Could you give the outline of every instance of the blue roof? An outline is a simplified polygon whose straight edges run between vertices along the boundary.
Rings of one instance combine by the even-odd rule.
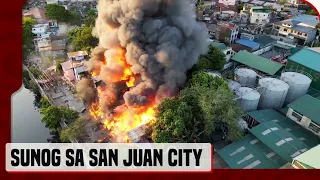
[[[307,33],[314,30],[314,28],[309,27],[305,26],[297,25],[295,26],[291,29],[295,30],[305,33]]]
[[[254,48],[256,48],[260,46],[260,44],[256,42],[246,39],[238,39],[240,40],[236,40],[236,43],[249,47],[253,49]]]
[[[302,49],[296,53],[289,57],[289,60],[293,61],[311,69],[316,70],[314,71],[320,72],[320,53],[314,51],[306,48],[304,48]]]
[[[302,23],[310,25],[315,27],[319,21],[318,16],[306,15],[305,13],[304,15],[300,15],[293,18],[293,20],[298,21]]]

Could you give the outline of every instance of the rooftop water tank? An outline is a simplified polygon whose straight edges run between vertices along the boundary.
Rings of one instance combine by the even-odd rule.
[[[239,82],[240,83],[242,87],[255,87],[257,78],[257,73],[254,71],[250,69],[244,68],[240,68],[235,70],[235,80]]]
[[[238,97],[238,101],[242,109],[243,109],[246,111],[252,111],[257,110],[258,104],[259,104],[260,96],[259,92],[251,88],[243,87],[242,87],[235,91],[235,92]]]
[[[283,72],[280,79],[285,82],[289,85],[289,89],[284,103],[286,105],[298,99],[306,94],[307,94],[309,88],[312,81],[312,79],[305,75],[300,73],[294,72],[285,72],[284,74]]]
[[[259,109],[270,109],[275,108],[275,109],[283,107],[284,101],[288,92],[289,86],[287,83],[281,80],[273,78],[264,78],[259,80],[259,84],[258,91],[259,91],[261,95],[259,105],[258,104]]]
[[[235,81],[229,80],[230,79],[227,80],[229,88],[234,92],[240,88],[241,88],[241,84]]]

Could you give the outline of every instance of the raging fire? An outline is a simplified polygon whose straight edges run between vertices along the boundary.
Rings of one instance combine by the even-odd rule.
[[[90,114],[94,119],[98,120],[103,123],[105,128],[110,131],[112,137],[115,141],[120,142],[128,142],[127,132],[139,126],[147,123],[155,118],[155,103],[151,103],[150,105],[146,106],[141,106],[129,107],[125,105],[121,105],[116,108],[113,113],[107,115],[107,112],[103,112],[98,101],[91,105]],[[107,68],[112,65],[116,64],[122,67],[123,71],[120,76],[116,76],[108,79],[110,82],[114,83],[122,81],[125,81],[128,88],[134,87],[136,79],[135,79],[134,75],[126,61],[125,56],[125,51],[122,49],[117,49],[116,54],[113,59],[109,59],[105,58],[100,68]],[[98,97],[101,97],[101,94],[109,88],[113,87],[109,87],[105,88],[97,87]],[[90,72],[92,76],[99,76],[100,74],[94,72]],[[150,101],[154,102],[154,98],[150,97]],[[124,93],[125,91],[121,92]]]

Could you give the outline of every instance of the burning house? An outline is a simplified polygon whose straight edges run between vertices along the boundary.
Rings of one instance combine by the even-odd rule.
[[[126,142],[129,138],[128,132],[154,119],[155,117],[155,108],[162,99],[174,96],[184,84],[186,79],[186,71],[192,67],[197,61],[199,55],[207,52],[207,45],[206,40],[208,36],[205,26],[201,23],[197,22],[194,17],[195,12],[188,8],[188,3],[184,0],[143,0],[139,1],[125,0],[114,1],[112,0],[99,0],[97,8],[98,10],[98,15],[93,33],[99,40],[98,46],[93,50],[87,65],[92,77],[103,82],[97,88],[97,100],[92,103],[90,113],[92,117],[101,120],[105,127],[110,133],[114,142]],[[83,85],[82,80],[79,82],[82,86],[77,86],[77,92],[94,91],[95,86],[91,84]],[[88,98],[84,94],[82,98]]]

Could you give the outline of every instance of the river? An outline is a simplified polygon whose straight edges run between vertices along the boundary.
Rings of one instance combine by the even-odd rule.
[[[34,102],[35,98],[33,93],[29,90],[24,87],[22,87],[19,91],[12,95],[11,104],[12,109],[11,132],[11,143],[47,143],[47,139],[51,138],[50,130],[46,128],[44,123],[41,122],[42,115],[40,114],[38,109],[34,106]]]

